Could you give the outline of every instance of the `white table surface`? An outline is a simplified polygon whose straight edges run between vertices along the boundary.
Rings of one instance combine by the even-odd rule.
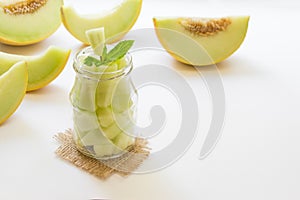
[[[74,75],[70,59],[65,69],[57,79],[44,89],[27,94],[22,104],[10,119],[0,127],[0,199],[11,200],[23,199],[66,200],[81,200],[95,198],[104,198],[116,200],[180,200],[184,199],[195,200],[201,199],[210,200],[228,199],[232,200],[247,199],[265,200],[300,199],[300,125],[299,121],[300,113],[300,82],[299,73],[300,31],[298,19],[300,19],[300,3],[296,0],[285,1],[281,0],[274,1],[202,0],[173,1],[169,0],[144,0],[142,12],[133,29],[152,28],[152,16],[209,16],[250,15],[249,29],[245,41],[237,52],[224,62],[217,65],[223,80],[226,98],[226,118],[221,139],[212,153],[203,160],[199,160],[199,153],[209,126],[211,110],[209,94],[202,79],[197,77],[195,69],[175,62],[170,56],[163,56],[164,61],[173,63],[177,71],[185,76],[196,94],[201,115],[197,137],[190,148],[183,157],[169,167],[154,173],[134,174],[125,179],[115,175],[104,182],[59,159],[54,153],[58,145],[53,138],[55,133],[72,127],[72,108],[67,97],[73,83]],[[40,53],[50,45],[56,45],[73,50],[71,58],[82,45],[61,26],[57,32],[41,43],[25,47],[12,47],[0,44],[0,50],[5,52],[29,55]],[[112,7],[117,1],[78,1],[66,1],[73,4],[84,12]],[[89,5],[81,2],[94,2]]]

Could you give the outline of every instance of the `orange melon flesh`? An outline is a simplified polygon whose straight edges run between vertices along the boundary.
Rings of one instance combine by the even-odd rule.
[[[132,27],[135,23],[140,13],[141,8],[142,4],[142,0],[124,0],[122,3],[110,11],[103,13],[103,11],[99,12],[102,14],[86,15],[79,15],[72,7],[66,6],[62,6],[61,11],[62,19],[63,23],[68,31],[76,38],[85,44],[90,44],[85,33],[88,30],[101,27],[104,27],[105,31],[105,38],[107,39],[106,43],[112,43],[117,41],[125,35]]]
[[[27,86],[28,78],[28,73],[26,67],[26,63],[24,62],[19,62],[15,64],[9,69],[9,70],[0,76],[0,124],[1,124],[9,118],[15,111],[19,106],[25,95]],[[1,63],[0,66],[1,68]]]
[[[227,17],[229,23],[224,30],[217,30],[215,34],[202,35],[196,32],[197,28],[200,29],[198,25],[192,24],[187,28],[183,25],[187,18],[177,17],[172,18],[158,17],[153,18],[153,20],[157,36],[162,45],[175,59],[186,64],[200,66],[215,64],[224,60],[227,58],[237,50],[243,42],[247,32],[249,16],[239,16],[235,17]],[[204,23],[212,19],[207,18],[203,19],[199,18],[190,18],[194,21],[202,21]]]

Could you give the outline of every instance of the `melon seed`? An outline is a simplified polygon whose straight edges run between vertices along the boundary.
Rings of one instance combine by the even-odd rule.
[[[44,6],[47,2],[47,0],[28,0],[26,1],[22,1],[14,4],[8,5],[3,7],[4,11],[6,14],[15,15],[29,14],[33,14],[35,12],[40,8]]]
[[[218,32],[225,31],[230,24],[231,24],[231,20],[228,18],[213,19],[199,18],[181,18],[180,17],[179,22],[185,29],[193,34],[201,36],[211,36],[217,34]]]

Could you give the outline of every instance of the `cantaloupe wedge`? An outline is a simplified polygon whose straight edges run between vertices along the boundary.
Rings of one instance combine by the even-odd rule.
[[[184,63],[197,66],[210,65],[220,62],[227,58],[237,50],[243,42],[247,32],[249,16],[237,16],[239,17],[209,18],[166,17],[157,17],[153,18],[154,25],[156,29],[156,33],[159,40],[164,48],[177,60]]]
[[[141,8],[142,4],[142,0],[124,0],[122,3],[110,11],[106,12],[100,11],[100,14],[88,15],[79,15],[72,7],[68,6],[62,6],[61,11],[62,19],[63,23],[68,31],[76,38],[85,44],[89,44],[89,42],[86,35],[86,31],[95,28],[104,27],[105,31],[105,38],[107,39],[106,43],[112,43],[117,41],[125,35],[132,27],[135,23],[139,15]]]
[[[5,44],[14,45],[18,46],[31,44],[36,43],[45,39],[57,30],[61,23],[60,12],[60,8],[63,3],[63,0],[0,0],[0,42]]]
[[[25,95],[28,81],[28,74],[26,66],[26,63],[22,61],[17,63],[13,65],[10,69],[0,76],[0,124],[1,124],[9,118],[15,111],[19,106]],[[1,68],[1,64],[0,62],[0,66]]]
[[[39,89],[47,85],[57,77],[61,73],[65,66],[68,60],[70,54],[70,50],[66,50],[55,46],[50,46],[44,53],[40,55],[30,56],[26,56],[11,54],[0,52],[0,64],[1,62],[0,71],[0,75],[7,71],[14,63],[21,61],[27,61],[28,77],[28,82],[27,91],[31,91]]]

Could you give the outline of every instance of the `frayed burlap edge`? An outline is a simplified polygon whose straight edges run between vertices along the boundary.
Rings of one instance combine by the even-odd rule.
[[[72,136],[72,131],[73,130],[69,129],[64,132],[58,133],[54,136],[55,140],[59,142],[60,144],[59,148],[55,152],[59,157],[69,162],[79,168],[103,180],[107,179],[114,174],[117,174],[124,177],[127,176],[137,169],[149,155],[149,150],[150,150],[147,146],[147,141],[143,139],[137,139],[132,147],[128,149],[128,152],[117,158],[102,161],[88,157],[81,153],[77,150],[74,142]]]

